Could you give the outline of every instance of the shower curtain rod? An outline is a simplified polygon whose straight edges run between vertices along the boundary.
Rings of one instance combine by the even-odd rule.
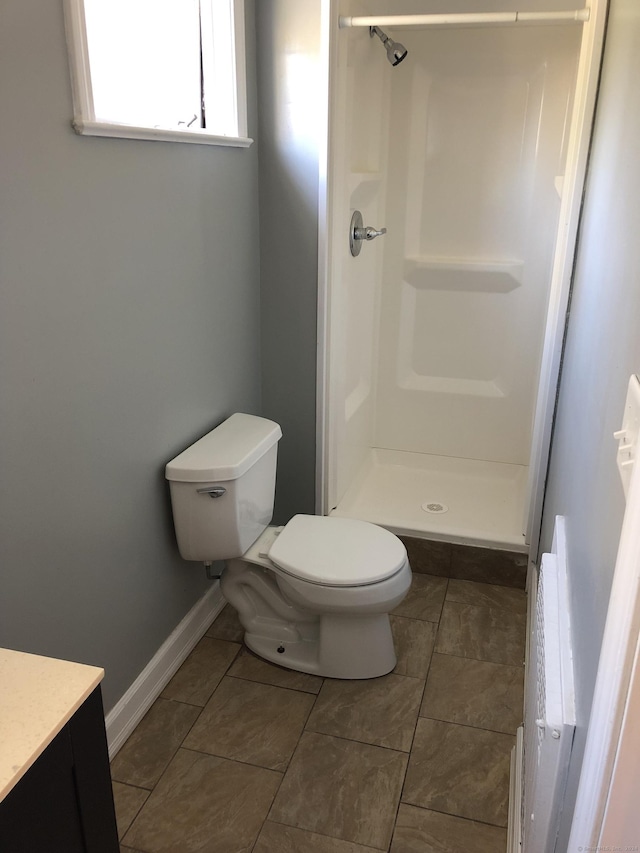
[[[578,23],[588,22],[590,17],[589,8],[570,11],[542,12],[520,12],[436,14],[398,15],[357,17],[339,16],[339,28],[380,26],[399,27],[427,27],[436,26],[448,27],[478,25],[511,24]]]

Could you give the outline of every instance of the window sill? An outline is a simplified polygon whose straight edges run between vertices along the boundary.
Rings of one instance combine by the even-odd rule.
[[[141,127],[130,125],[79,120],[75,119],[72,125],[77,134],[91,136],[177,142],[234,147],[247,148],[253,143],[252,138],[215,135],[206,130],[180,130],[173,128],[161,128]]]

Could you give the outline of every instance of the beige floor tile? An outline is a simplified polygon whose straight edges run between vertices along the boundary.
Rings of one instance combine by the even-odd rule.
[[[435,651],[439,653],[455,655],[517,666],[524,662],[525,645],[526,619],[525,614],[515,614],[486,607],[479,607],[446,600],[443,608],[436,640]]]
[[[445,596],[447,585],[447,579],[423,574],[413,574],[411,587],[405,599],[393,612],[395,615],[434,622],[439,620]]]
[[[154,704],[114,759],[111,765],[112,780],[144,788],[153,788],[162,774],[200,713],[200,709],[193,706],[165,699],[158,699]]]
[[[510,754],[516,738],[508,735],[424,718],[419,718],[402,797],[402,802],[498,826],[506,827],[509,789]]]
[[[450,579],[446,595],[446,601],[451,601],[478,606],[485,606],[514,613],[526,614],[527,606],[527,597],[524,590],[490,584],[454,579]]]
[[[187,750],[180,749],[123,840],[125,845],[153,853],[249,853],[257,837],[282,777],[273,771]]]
[[[391,837],[408,755],[397,751],[313,733],[304,732],[276,798],[270,814],[273,821],[387,851]]]
[[[184,743],[184,747],[276,770],[286,769],[314,702],[314,697],[308,694],[235,678],[226,677],[220,684]]]
[[[401,804],[398,815],[390,853],[506,853],[506,830],[493,826],[407,805]]]
[[[391,615],[390,620],[397,659],[397,663],[394,669],[395,674],[425,679],[427,675],[436,638],[437,623]]]
[[[317,694],[322,686],[322,678],[310,674],[298,672],[281,667],[259,658],[244,647],[228,672],[230,676],[300,691]]]
[[[447,655],[434,654],[420,712],[421,716],[514,735],[523,718],[524,680],[524,668]]]
[[[206,632],[206,636],[228,641],[242,643],[245,631],[238,618],[237,611],[230,604],[226,604],[223,609]]]
[[[204,706],[210,697],[241,648],[239,644],[206,637],[201,639],[162,692],[161,697],[200,706]]]
[[[113,782],[112,785],[119,840],[122,838],[143,805],[149,796],[149,790],[138,788],[118,782]]]
[[[307,730],[408,752],[411,746],[424,686],[424,682],[418,679],[391,674],[379,678],[359,681],[326,679],[307,723]]]
[[[252,853],[373,853],[374,849],[350,842],[275,823],[271,821],[266,821]]]

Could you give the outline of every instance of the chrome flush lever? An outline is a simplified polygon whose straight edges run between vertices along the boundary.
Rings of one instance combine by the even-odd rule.
[[[370,226],[364,226],[361,212],[357,210],[353,213],[350,225],[349,240],[351,254],[355,257],[359,255],[363,241],[370,241],[377,237],[387,233],[386,227],[380,229],[376,229]]]
[[[217,498],[221,497],[226,493],[226,489],[224,487],[216,486],[208,486],[208,487],[196,489],[198,494],[208,494],[212,498]]]

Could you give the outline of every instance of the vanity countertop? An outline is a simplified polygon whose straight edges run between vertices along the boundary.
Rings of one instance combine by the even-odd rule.
[[[6,649],[0,649],[0,802],[7,795],[42,753],[104,677],[104,670],[100,668]]]

